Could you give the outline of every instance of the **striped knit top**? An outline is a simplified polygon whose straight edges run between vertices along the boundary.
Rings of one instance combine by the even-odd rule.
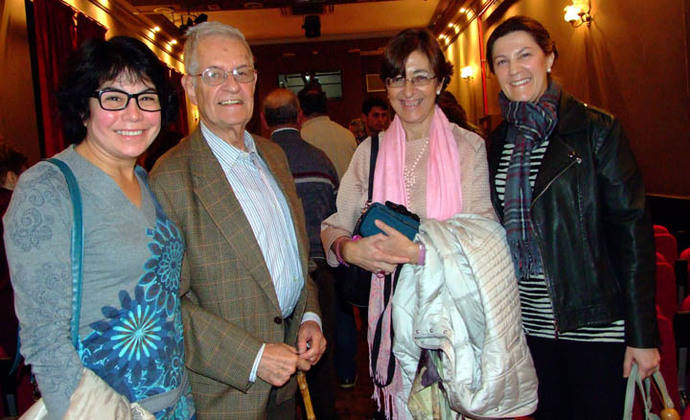
[[[545,338],[553,338],[577,341],[615,342],[624,342],[624,320],[619,320],[605,326],[589,327],[583,327],[573,331],[565,332],[556,332],[553,311],[545,277],[541,275],[532,278],[522,279],[518,281],[523,327],[527,335]],[[500,204],[504,206],[504,198],[507,172],[514,145],[505,142],[495,177],[495,184]],[[532,151],[530,159],[530,184],[532,189],[549,142],[547,139]]]

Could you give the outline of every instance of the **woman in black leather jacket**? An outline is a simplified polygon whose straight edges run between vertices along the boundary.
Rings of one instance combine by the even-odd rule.
[[[632,152],[617,120],[608,113],[586,105],[562,90],[549,75],[558,53],[545,27],[531,18],[516,16],[500,24],[488,39],[487,48],[490,69],[497,77],[501,90],[499,100],[505,121],[490,135],[489,167],[494,207],[506,229],[519,283],[523,323],[540,382],[537,418],[618,419],[622,417],[626,378],[634,362],[644,378],[658,368],[659,359],[654,294],[655,255],[651,224],[645,212],[644,186]]]

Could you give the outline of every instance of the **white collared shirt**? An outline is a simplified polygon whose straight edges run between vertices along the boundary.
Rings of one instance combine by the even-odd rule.
[[[292,314],[304,285],[303,273],[295,230],[287,200],[267,166],[257,152],[253,138],[246,130],[244,134],[245,152],[229,144],[216,135],[201,122],[200,128],[204,138],[220,165],[249,222],[271,276],[279,304],[282,316],[287,317]],[[263,345],[257,355],[250,377],[250,381],[255,381],[257,368],[263,352]],[[304,314],[302,321],[313,320],[321,325],[320,319],[316,314],[308,312]]]

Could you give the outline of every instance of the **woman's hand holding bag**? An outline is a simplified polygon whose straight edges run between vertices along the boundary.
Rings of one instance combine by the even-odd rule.
[[[643,381],[640,377],[638,367],[634,364],[631,370],[626,389],[626,393],[623,420],[632,420],[635,395],[635,387],[636,385],[642,398],[645,414],[644,420],[680,420],[680,416],[678,412],[675,408],[672,400],[669,395],[662,374],[657,371]],[[660,416],[652,412],[651,382],[655,382],[654,386],[657,390],[664,407],[660,412]]]
[[[408,259],[405,257],[393,255],[381,250],[379,244],[387,240],[387,236],[381,233],[376,235],[354,240],[349,240],[343,243],[341,250],[344,259],[350,263],[360,267],[370,272],[375,273],[382,271],[388,273],[392,272],[398,264],[407,263]]]

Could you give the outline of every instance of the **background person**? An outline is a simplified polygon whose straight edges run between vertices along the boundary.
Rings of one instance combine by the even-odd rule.
[[[381,76],[385,82],[389,101],[397,114],[386,131],[379,136],[380,148],[375,171],[373,201],[378,202],[392,201],[403,205],[423,218],[445,220],[459,213],[472,213],[495,219],[489,196],[488,173],[484,141],[475,134],[450,123],[435,103],[437,97],[449,81],[453,66],[447,61],[432,34],[423,29],[409,29],[399,33],[390,40],[385,50]],[[393,229],[383,225],[385,234],[380,234],[357,240],[351,237],[353,230],[367,199],[371,137],[363,142],[357,150],[347,171],[342,180],[337,199],[337,212],[322,223],[322,239],[329,264],[336,266],[343,263],[354,264],[374,273],[391,273],[398,263],[420,264],[420,246]],[[379,407],[389,418],[410,418],[407,406],[407,395],[403,395],[400,371],[396,369],[392,383],[384,388],[376,387],[374,398],[378,401]],[[390,306],[383,308],[383,279],[377,274],[372,279],[369,307],[369,327],[368,340],[371,348],[374,328],[380,316],[385,316],[382,337],[388,337],[390,332]],[[389,343],[382,342],[377,372],[369,372],[377,378],[386,378],[388,357],[392,357]]]
[[[346,128],[330,119],[327,109],[327,97],[318,83],[312,83],[299,92],[298,96],[304,119],[302,123],[301,134],[302,138],[309,143],[324,151],[335,167],[340,181],[348,166],[357,145],[354,135]]]
[[[438,98],[437,102],[439,106],[449,120],[451,122],[461,127],[474,132],[483,137],[484,135],[479,127],[469,122],[467,118],[467,115],[464,109],[457,101],[457,100],[453,94],[447,91],[442,91]]]
[[[167,71],[152,52],[140,41],[127,37],[114,37],[108,41],[88,40],[73,56],[58,92],[58,100],[67,138],[77,142],[55,156],[70,167],[78,181],[83,203],[84,247],[82,298],[79,324],[80,348],[75,349],[71,340],[70,325],[72,312],[71,231],[73,222],[72,205],[63,174],[52,164],[40,162],[22,174],[15,189],[10,206],[4,218],[6,248],[16,298],[15,303],[21,329],[21,351],[34,373],[51,419],[62,418],[70,403],[70,397],[80,382],[83,367],[92,370],[118,393],[147,407],[143,400],[182,387],[179,397],[168,401],[168,407],[153,414],[158,418],[190,419],[195,413],[190,387],[185,381],[183,336],[178,289],[184,242],[179,230],[161,209],[148,186],[146,172],[134,164],[155,138],[163,125],[174,119],[177,104],[166,77]]]
[[[371,136],[376,133],[382,132],[387,129],[390,123],[390,115],[387,103],[381,98],[373,96],[368,96],[362,104],[362,117],[365,122],[368,136]]]
[[[303,205],[309,243],[309,272],[319,288],[319,302],[324,333],[330,343],[336,343],[336,303],[334,286],[335,280],[330,268],[326,263],[320,236],[320,225],[322,220],[335,211],[335,194],[338,184],[338,178],[334,167],[324,152],[304,141],[299,134],[301,112],[297,96],[289,89],[275,89],[268,94],[263,102],[261,117],[262,122],[271,135],[271,139],[282,148],[286,155],[296,187],[297,194]],[[326,419],[335,418],[335,387],[334,354],[337,346],[332,344],[326,351],[320,362],[308,372],[307,377],[310,387],[310,392],[316,417]]]
[[[351,120],[348,126],[349,130],[353,133],[358,144],[362,142],[368,135],[367,134],[365,123],[362,118],[356,118]]]
[[[584,104],[563,90],[549,75],[558,53],[546,29],[534,19],[517,15],[502,23],[494,30],[487,43],[490,70],[496,75],[501,89],[499,100],[505,121],[491,134],[490,167],[493,204],[506,230],[519,282],[523,324],[539,379],[539,407],[534,416],[538,419],[573,418],[621,419],[626,382],[632,363],[637,363],[644,378],[658,368],[659,354],[656,348],[658,335],[655,308],[655,255],[651,223],[645,212],[645,194],[643,182],[628,142],[617,120],[606,112]]]

